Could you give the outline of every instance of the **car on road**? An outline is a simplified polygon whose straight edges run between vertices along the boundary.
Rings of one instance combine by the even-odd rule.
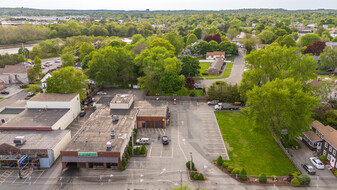
[[[211,101],[210,101],[206,104],[211,105],[217,105],[219,102],[219,100],[213,100]]]
[[[79,115],[80,117],[84,117],[86,113],[86,110],[82,110]]]
[[[150,138],[139,138],[141,139],[137,139],[135,143],[137,145],[149,145],[150,143]]]
[[[99,91],[98,93],[97,91],[97,95],[106,95],[107,93],[103,91]]]
[[[324,164],[316,157],[310,157],[309,159],[316,168],[322,170],[324,169]]]
[[[307,173],[311,175],[315,175],[315,173],[316,173],[314,168],[312,168],[314,167],[306,163],[304,164],[302,164],[302,166],[306,171]]]
[[[162,136],[162,141],[163,145],[168,145],[169,143],[169,138],[166,136]]]
[[[8,95],[9,93],[9,91],[4,91],[6,90],[0,92],[2,94]]]

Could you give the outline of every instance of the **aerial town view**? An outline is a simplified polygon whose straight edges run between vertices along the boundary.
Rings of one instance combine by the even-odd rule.
[[[0,0],[0,190],[287,190],[292,189],[315,190],[337,190],[337,0],[310,1],[264,0],[211,1],[189,0],[178,1],[130,0],[120,1],[58,0],[54,1],[36,0],[24,0],[16,1]]]

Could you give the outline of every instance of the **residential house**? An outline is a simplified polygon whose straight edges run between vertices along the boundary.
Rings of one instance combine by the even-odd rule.
[[[328,161],[329,160],[330,164],[333,168],[337,168],[337,164],[336,162],[337,158],[336,154],[337,150],[337,130],[336,130],[330,126],[325,126],[317,120],[312,123],[311,127],[311,131],[304,132],[303,135],[303,140],[311,149],[315,150],[320,154],[327,156]]]
[[[1,80],[6,84],[14,84],[16,83],[27,84],[29,83],[28,76],[27,68],[25,65],[21,64],[18,64],[14,65],[5,65],[5,67],[4,68],[0,68],[0,80]]]
[[[225,59],[225,52],[223,51],[216,51],[214,52],[207,52],[206,55],[206,59],[208,60],[221,59]]]
[[[220,58],[215,59],[213,62],[212,62],[210,66],[206,71],[207,73],[215,75],[220,74],[222,69],[221,69],[223,65],[224,61],[224,59]]]

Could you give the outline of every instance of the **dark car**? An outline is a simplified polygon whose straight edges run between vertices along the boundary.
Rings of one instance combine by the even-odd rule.
[[[9,91],[1,91],[1,94],[9,94]]]
[[[168,145],[169,143],[169,138],[166,136],[162,136],[162,141],[163,145]]]
[[[86,110],[82,110],[79,115],[80,117],[84,117],[86,113]]]
[[[307,173],[311,175],[315,175],[315,170],[311,165],[307,164],[302,164],[302,166],[307,172]]]

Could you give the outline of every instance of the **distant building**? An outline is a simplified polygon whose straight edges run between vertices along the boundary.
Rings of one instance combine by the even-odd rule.
[[[0,68],[0,79],[6,84],[29,84],[27,69],[28,68],[24,65],[20,64],[15,64],[17,65],[5,65],[5,67],[4,68]]]

